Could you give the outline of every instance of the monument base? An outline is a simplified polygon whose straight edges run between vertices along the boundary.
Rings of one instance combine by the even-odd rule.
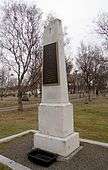
[[[79,133],[75,133],[77,132],[71,134],[64,138],[57,137],[41,134],[38,132],[35,134],[34,135],[34,148],[39,148],[50,152],[55,153],[62,156],[67,157],[69,155],[79,147]]]
[[[39,106],[38,118],[39,120],[39,130],[40,134],[43,134],[57,137],[64,138],[69,135],[73,133],[74,133],[73,115],[73,105],[70,103],[41,103]]]

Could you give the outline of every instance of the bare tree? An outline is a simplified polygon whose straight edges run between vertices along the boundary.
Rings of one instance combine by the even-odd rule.
[[[28,71],[28,81],[27,85],[28,83],[28,89],[29,87],[30,91],[34,92],[34,94],[37,98],[37,90],[39,90],[41,94],[42,77],[42,48],[40,48],[40,50],[38,54],[35,54],[35,56],[30,67]]]
[[[7,72],[4,66],[2,66],[0,70],[0,96],[2,101],[3,99],[4,94],[5,95],[7,87],[6,89],[7,86],[7,82],[8,78],[7,76]]]
[[[68,89],[69,93],[71,93],[71,89],[72,79],[71,75],[72,76],[71,72],[73,68],[73,59],[70,57],[65,57],[66,67],[67,76],[68,84]]]
[[[108,82],[108,52],[107,54],[108,50],[108,12],[104,13],[103,13],[98,16],[96,22],[96,31],[104,41],[104,42],[103,44],[106,51],[105,52],[106,57],[105,61],[105,65],[104,63],[103,67],[100,68],[100,75],[102,78],[102,82],[101,79],[99,84],[98,82],[98,88],[102,91],[104,91],[103,88],[106,89]],[[102,74],[103,72],[104,76]]]
[[[19,110],[23,110],[22,100],[23,84],[25,77],[26,79],[28,69],[32,64],[33,58],[35,58],[38,53],[40,47],[40,43],[42,27],[42,23],[41,18],[42,14],[40,10],[35,6],[28,6],[24,3],[19,4],[15,2],[4,6],[3,13],[4,13],[0,27],[0,45],[4,50],[4,60],[13,70],[17,76],[18,83],[17,88],[18,86],[18,104]]]
[[[105,40],[104,43],[106,49],[108,50],[108,13],[102,13],[104,14],[100,14],[97,19],[96,22],[96,32]]]
[[[82,43],[81,42],[81,46],[78,53],[77,62],[78,68],[81,78],[80,83],[81,81],[81,85],[83,81],[83,89],[88,95],[88,100],[92,99],[90,98],[91,90],[95,89],[94,90],[98,93],[100,89],[101,86],[101,90],[104,87],[102,83],[102,82],[105,83],[103,80],[104,80],[105,74],[104,76],[106,61],[103,55],[103,51],[99,47],[95,46],[94,47],[90,45],[87,46]]]

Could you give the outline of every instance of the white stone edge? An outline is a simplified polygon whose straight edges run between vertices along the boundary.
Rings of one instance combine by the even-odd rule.
[[[83,142],[92,144],[99,145],[105,147],[107,147],[108,149],[108,143],[105,143],[92,140],[85,139],[81,139],[80,137],[80,141]]]
[[[0,163],[2,163],[2,164],[7,166],[14,170],[31,170],[31,169],[20,164],[4,156],[0,155]]]
[[[0,163],[1,163],[10,167],[11,169],[16,170],[31,170],[31,169],[20,164],[10,159],[8,159],[8,158],[1,155],[0,156]],[[28,130],[14,135],[0,139],[0,144],[3,143],[8,142],[15,138],[20,137],[29,133],[36,133],[39,131],[35,130],[31,130],[33,129],[29,130]],[[85,139],[80,139],[82,138],[78,139],[82,142],[84,142],[92,144],[99,145],[105,147],[107,147],[108,149],[108,143],[104,143],[96,141]]]
[[[28,130],[14,135],[11,135],[11,136],[0,139],[0,144],[6,142],[8,142],[17,137],[20,137],[27,134],[31,132],[34,133],[38,132],[35,130]]]
[[[8,166],[9,167],[14,170],[32,170],[30,168],[23,166],[23,165],[16,162],[2,155],[0,155],[0,163],[1,163]],[[0,139],[0,144],[3,143],[8,142],[15,138],[20,137],[27,134],[31,132],[34,133],[38,132],[35,130],[28,130],[23,132],[22,132],[11,136]]]
[[[15,138],[18,137],[20,137],[27,134],[31,132],[32,133],[37,133],[38,131],[39,130],[34,130],[30,129],[30,130],[25,131],[11,136],[0,139],[0,144],[6,142],[10,141]],[[105,143],[92,140],[84,139],[80,138],[79,140],[82,142],[86,142],[87,143],[99,145],[104,147],[108,147],[108,143]]]
[[[37,133],[38,131],[39,130],[34,130],[30,129],[30,130],[25,131],[11,136],[0,139],[0,144],[6,142],[8,142],[17,137],[20,137],[27,134],[31,132],[32,133]],[[92,140],[84,139],[80,138],[79,140],[82,142],[86,142],[87,143],[99,145],[104,147],[108,147],[108,143],[105,143]]]
[[[72,106],[72,103],[40,103],[40,106]]]

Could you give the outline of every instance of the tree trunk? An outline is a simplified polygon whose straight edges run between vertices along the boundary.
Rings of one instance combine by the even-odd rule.
[[[91,95],[89,90],[88,95],[88,101],[91,101]]]
[[[0,95],[1,99],[2,102],[3,99],[3,90]]]
[[[3,96],[1,96],[1,102],[3,100]]]
[[[96,96],[99,96],[99,92],[97,88],[96,91]]]
[[[34,96],[37,98],[38,96],[37,87],[36,87]]]
[[[22,112],[23,110],[22,97],[22,93],[20,89],[18,91],[18,110]]]
[[[88,95],[88,101],[91,101],[91,91],[89,86],[88,88],[88,93],[87,91]]]

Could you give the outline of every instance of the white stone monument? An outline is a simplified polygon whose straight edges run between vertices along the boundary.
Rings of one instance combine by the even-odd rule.
[[[49,23],[49,24],[45,29],[43,39],[43,49],[44,47],[43,54],[43,78],[42,95],[42,99],[41,103],[39,107],[39,113],[38,117],[39,125],[39,130],[34,136],[34,148],[38,148],[58,154],[62,156],[66,157],[72,153],[73,151],[79,147],[79,134],[75,132],[74,131],[73,109],[73,108],[72,104],[70,104],[68,96],[67,82],[66,67],[65,63],[64,46],[63,40],[62,25],[60,20],[57,19],[53,21]]]

